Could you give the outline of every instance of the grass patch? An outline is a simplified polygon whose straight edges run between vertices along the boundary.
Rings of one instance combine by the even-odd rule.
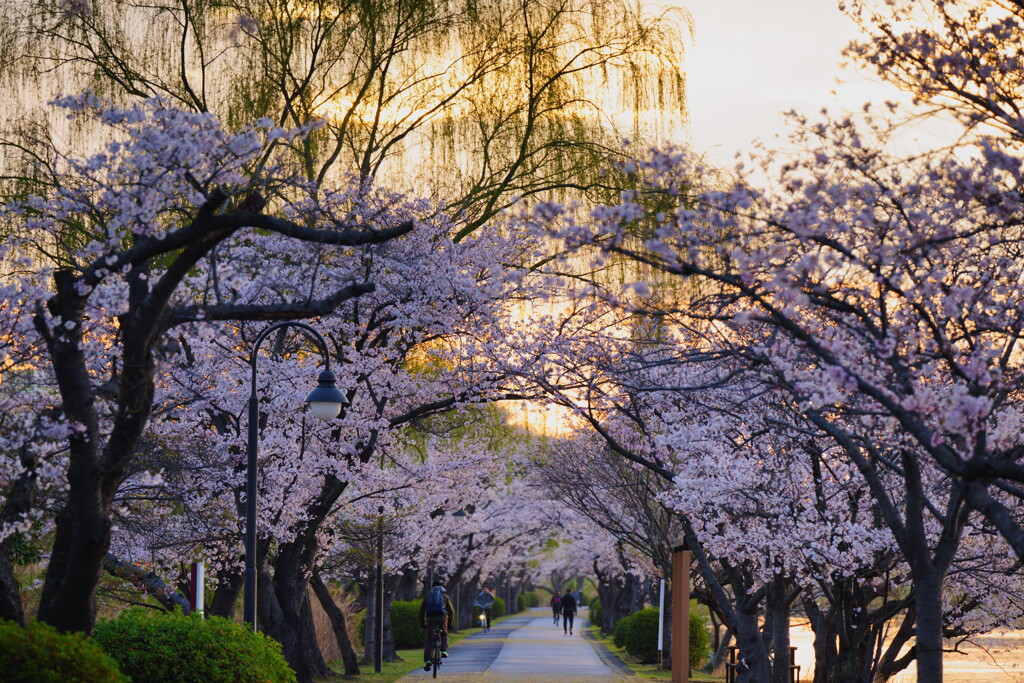
[[[643,663],[631,655],[623,648],[616,647],[612,639],[611,635],[605,636],[601,634],[599,627],[592,625],[588,627],[590,637],[604,645],[610,652],[616,656],[631,670],[640,678],[663,680],[671,680],[672,674],[670,670],[658,668],[657,664]],[[695,671],[691,677],[690,681],[705,681],[722,683],[726,679],[701,672]]]
[[[336,675],[315,679],[317,683],[344,683],[364,681],[371,681],[375,683],[392,683],[417,669],[423,667],[423,651],[421,647],[414,649],[397,650],[396,654],[400,658],[393,662],[383,662],[381,674],[375,673],[373,663],[365,664],[360,664],[361,674],[351,676],[340,673]],[[457,633],[449,633],[449,644],[450,648],[465,637],[481,631],[479,627],[463,629]],[[492,626],[500,622],[504,617],[492,620]]]

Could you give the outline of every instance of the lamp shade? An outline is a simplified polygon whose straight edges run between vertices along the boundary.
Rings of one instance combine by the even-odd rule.
[[[331,370],[322,370],[318,377],[318,386],[310,392],[305,401],[310,404],[311,410],[316,417],[322,420],[330,420],[338,416],[346,400],[344,393],[339,390],[336,384],[336,376]]]

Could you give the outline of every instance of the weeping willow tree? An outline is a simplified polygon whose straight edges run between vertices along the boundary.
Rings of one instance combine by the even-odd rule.
[[[325,123],[300,148],[285,150],[310,178],[323,182],[350,173],[384,180],[391,186],[436,196],[461,216],[460,237],[472,232],[519,196],[585,196],[608,189],[596,169],[620,151],[622,138],[653,140],[671,134],[685,119],[682,54],[689,18],[681,9],[648,15],[638,0],[39,0],[6,0],[0,49],[5,86],[17,96],[2,106],[8,123],[16,119],[45,120],[39,109],[54,92],[75,92],[87,87],[117,101],[159,96],[185,108],[213,112],[233,127],[265,116],[286,127],[320,119]]]

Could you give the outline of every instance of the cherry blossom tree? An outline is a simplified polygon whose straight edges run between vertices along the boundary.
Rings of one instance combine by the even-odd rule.
[[[317,199],[318,190],[271,166],[254,166],[271,140],[298,140],[297,136],[262,122],[233,135],[225,132],[211,115],[184,113],[155,100],[119,109],[89,94],[57,101],[71,116],[100,122],[115,138],[98,153],[83,159],[52,148],[48,157],[36,157],[42,191],[4,207],[4,218],[16,228],[4,249],[23,266],[9,278],[12,296],[3,304],[6,325],[19,331],[8,343],[8,362],[31,368],[46,398],[35,410],[41,418],[51,409],[55,425],[66,424],[62,439],[58,427],[49,428],[58,438],[51,458],[40,458],[47,448],[4,450],[4,459],[15,458],[3,494],[23,507],[33,482],[56,479],[65,488],[55,520],[38,617],[65,630],[90,630],[94,617],[94,590],[110,542],[112,501],[134,460],[153,406],[159,368],[173,331],[181,324],[203,320],[274,320],[319,315],[333,310],[341,302],[373,289],[365,280],[327,283],[317,296],[297,296],[287,282],[309,282],[310,273],[289,269],[288,261],[264,261],[267,274],[281,284],[261,302],[205,301],[192,298],[183,283],[215,251],[245,250],[254,235],[270,235],[295,247],[304,243],[339,247],[382,242],[409,232],[413,222],[395,224],[378,215],[375,223],[349,222]],[[16,518],[5,521],[4,539],[32,519],[31,513],[12,510]],[[278,217],[262,210],[273,198],[288,217]],[[21,620],[20,608],[2,615]],[[5,598],[5,609],[18,602]]]
[[[995,137],[982,140],[967,161],[945,151],[911,159],[895,158],[880,146],[881,129],[862,128],[849,118],[805,127],[798,138],[814,150],[801,162],[783,166],[778,187],[764,192],[743,183],[724,191],[697,188],[703,169],[677,150],[661,150],[637,167],[654,195],[677,198],[677,209],[650,215],[638,197],[592,212],[586,225],[565,214],[564,236],[636,260],[666,274],[700,279],[709,284],[676,310],[694,329],[703,324],[707,342],[721,345],[724,329],[766,329],[747,344],[726,343],[729,352],[776,376],[811,424],[832,439],[868,484],[879,511],[909,565],[915,592],[916,654],[920,675],[940,680],[942,645],[942,586],[972,508],[997,529],[1019,558],[1024,551],[1018,506],[1021,476],[1016,432],[1006,428],[1016,421],[1019,367],[1016,352],[1020,303],[1011,294],[1019,277],[1015,249],[1021,216],[1016,198],[1021,162],[1011,141]],[[842,416],[885,415],[894,446],[877,447],[871,434]],[[907,499],[895,502],[882,481],[885,470],[902,476]],[[946,476],[946,491],[929,491],[925,481],[932,466]],[[933,519],[943,528],[936,545],[928,540]],[[647,239],[635,240],[629,232],[642,223]],[[543,220],[560,212],[545,206]]]
[[[478,359],[477,347],[493,333],[496,317],[503,314],[517,264],[531,254],[528,241],[506,239],[497,231],[452,243],[451,225],[431,203],[411,202],[355,180],[348,190],[325,194],[316,202],[296,208],[307,215],[325,212],[369,219],[387,214],[391,220],[419,222],[416,233],[373,249],[332,253],[315,249],[299,254],[257,236],[241,251],[212,257],[209,270],[197,271],[186,281],[196,298],[253,307],[293,283],[268,280],[264,275],[266,259],[289,260],[295,268],[318,274],[324,283],[372,279],[376,289],[355,306],[340,305],[317,322],[330,341],[334,367],[350,401],[341,417],[320,428],[293,410],[305,378],[313,375],[320,356],[308,353],[302,339],[279,338],[269,364],[261,365],[261,443],[260,562],[262,569],[259,615],[261,628],[282,642],[286,656],[304,679],[329,672],[316,644],[305,589],[338,527],[348,490],[377,470],[414,469],[430,479],[430,470],[413,464],[418,457],[435,467],[446,460],[409,453],[411,434],[446,420],[457,423],[460,406],[499,398],[505,394],[499,375]],[[161,379],[158,414],[149,433],[161,449],[178,452],[172,457],[181,476],[168,484],[188,514],[174,516],[128,542],[137,556],[161,547],[161,565],[170,568],[190,554],[208,557],[218,577],[217,611],[230,614],[238,592],[238,524],[245,479],[239,464],[246,437],[241,416],[245,413],[247,340],[259,331],[246,324],[228,323],[218,326],[206,321],[182,327],[179,351]],[[302,287],[303,296],[318,298],[319,281]],[[147,504],[132,511],[153,519]],[[366,485],[355,486],[360,496],[368,496]],[[169,533],[179,540],[170,543],[163,537]]]

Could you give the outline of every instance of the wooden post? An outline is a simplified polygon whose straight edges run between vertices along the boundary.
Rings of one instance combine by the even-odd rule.
[[[672,559],[672,625],[671,666],[673,683],[687,683],[689,679],[689,610],[691,554],[684,540],[684,544],[673,548]]]

